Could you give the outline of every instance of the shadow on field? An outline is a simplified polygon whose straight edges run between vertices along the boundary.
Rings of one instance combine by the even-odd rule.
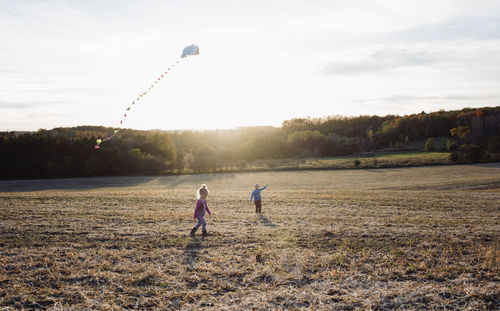
[[[170,176],[135,176],[97,177],[69,178],[45,179],[17,180],[0,180],[0,192],[22,192],[52,190],[85,190],[107,188],[138,187],[143,186],[149,189],[153,187],[170,188],[174,188],[183,184],[190,185],[199,185],[201,180],[205,183],[225,179],[230,179],[235,177],[235,173],[225,173],[221,174],[210,174],[192,175]]]
[[[259,214],[259,221],[260,221],[262,225],[270,227],[276,227],[276,224],[272,223],[269,219],[261,214]]]
[[[472,166],[476,166],[490,168],[500,168],[500,162],[495,162],[497,163],[485,163],[473,164],[469,164]]]
[[[55,190],[84,190],[104,188],[127,187],[131,187],[146,183],[154,179],[156,177],[94,177],[90,178],[68,178],[46,179],[18,180],[0,180],[0,192],[25,192],[32,191]]]
[[[201,183],[208,183],[214,181],[230,179],[235,178],[236,174],[234,173],[218,173],[216,174],[199,174],[191,175],[171,176],[167,176],[157,177],[151,181],[151,184],[158,185],[167,186],[173,188],[185,184],[194,184],[198,186]]]
[[[363,169],[363,171],[377,173],[385,173],[381,170],[373,169]]]
[[[201,243],[203,239],[195,236],[196,237],[192,237],[192,241],[186,245],[185,252],[185,264],[190,266],[192,267],[197,263],[198,259],[199,252],[202,246],[202,243]]]

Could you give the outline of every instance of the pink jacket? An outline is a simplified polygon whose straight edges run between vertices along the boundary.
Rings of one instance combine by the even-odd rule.
[[[206,200],[202,201],[200,198],[198,201],[197,199],[196,207],[194,213],[194,218],[196,219],[198,215],[198,214],[202,213],[201,217],[202,216],[204,216],[204,209],[208,212],[209,216],[211,213],[208,207]]]

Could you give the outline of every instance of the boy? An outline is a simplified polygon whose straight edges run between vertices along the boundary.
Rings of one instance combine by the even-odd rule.
[[[262,213],[261,210],[261,196],[260,192],[266,189],[268,185],[264,186],[264,187],[259,189],[259,185],[257,184],[255,185],[255,189],[252,193],[250,199],[251,202],[253,198],[256,208],[256,213]]]

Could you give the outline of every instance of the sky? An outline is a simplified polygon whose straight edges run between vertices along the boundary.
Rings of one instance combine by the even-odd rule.
[[[54,0],[34,1],[0,0],[0,131],[46,129],[84,125],[118,126],[127,106],[172,64],[178,60],[185,45],[197,43],[201,54],[183,60],[129,111],[123,127],[138,129],[224,129],[245,126],[280,126],[282,122],[294,118],[311,117],[404,114],[500,105],[500,0],[417,0],[329,1],[302,0],[208,1]]]

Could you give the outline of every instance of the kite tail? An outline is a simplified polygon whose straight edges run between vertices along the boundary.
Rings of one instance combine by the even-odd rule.
[[[110,140],[118,134],[118,132],[122,130],[123,123],[126,117],[127,117],[127,113],[131,110],[134,105],[138,104],[142,97],[146,96],[152,89],[157,84],[163,79],[167,77],[168,72],[172,70],[184,57],[182,57],[171,65],[152,83],[145,89],[145,91],[138,95],[136,99],[132,101],[129,107],[126,108],[124,113],[120,121],[119,127],[115,129],[113,134],[105,138],[100,138],[96,140],[96,144],[94,148],[99,149],[102,142]]]

